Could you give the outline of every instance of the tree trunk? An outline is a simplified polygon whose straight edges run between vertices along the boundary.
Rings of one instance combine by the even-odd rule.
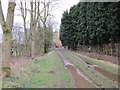
[[[26,22],[27,12],[27,5],[26,1],[22,2],[22,0],[20,0],[21,5],[20,8],[23,20],[24,26],[24,39],[25,47],[24,45],[25,53],[24,51],[25,57],[28,53],[28,34],[26,26]]]
[[[28,51],[28,38],[27,40],[28,37],[26,25],[26,21],[24,17],[24,34],[25,46],[25,57],[27,55]]]
[[[120,42],[118,42],[118,56],[117,54],[118,58],[118,65],[120,65]]]
[[[15,2],[9,2],[8,10],[7,14],[7,18],[6,23],[4,20],[2,26],[3,31],[3,35],[2,50],[2,68],[3,74],[5,71],[5,74],[6,72],[8,77],[11,73],[10,63],[11,53],[11,45],[13,41],[12,38],[12,28],[14,16]],[[0,7],[1,9],[1,5]]]
[[[41,55],[43,56],[45,52],[45,29],[43,29],[42,32],[42,37],[41,50]]]
[[[33,25],[32,34],[32,41],[31,52],[31,56],[33,60],[35,57],[35,31],[34,33],[35,30]]]
[[[10,76],[11,69],[10,68],[10,64],[11,50],[11,40],[12,42],[11,38],[12,38],[11,32],[7,32],[9,33],[4,33],[2,45],[2,67],[3,73],[6,72],[8,76],[9,74]]]
[[[32,59],[36,58],[35,57],[35,44],[34,40],[32,40],[32,44],[31,55]]]
[[[32,0],[32,2],[31,2],[31,24],[30,23],[31,35],[33,36],[31,38],[32,39],[32,45],[31,45],[31,56],[33,60],[35,58],[35,35],[36,35],[36,25],[40,15],[39,13],[41,12],[39,10],[40,7],[39,7],[40,6],[40,3],[35,0],[35,5],[34,5],[33,0]],[[36,8],[38,10],[36,14]],[[33,12],[33,11],[35,11]],[[38,4],[37,4],[38,3]],[[38,6],[37,5],[38,5]],[[34,8],[34,9],[33,9]]]

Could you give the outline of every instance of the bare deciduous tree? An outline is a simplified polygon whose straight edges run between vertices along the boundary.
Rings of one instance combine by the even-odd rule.
[[[35,58],[35,39],[36,29],[36,25],[40,15],[40,2],[38,1],[37,3],[36,0],[35,1],[34,3],[33,0],[32,0],[31,5],[31,17],[30,21],[31,19],[30,27],[31,33],[32,37],[31,35],[32,40],[31,53],[31,57],[34,58]]]
[[[47,27],[46,29],[46,23],[51,11],[51,8],[50,8],[53,1],[51,0],[43,0],[42,2],[43,6],[42,15],[41,14],[40,19],[43,25],[42,34],[43,40],[42,38],[41,48],[42,46],[41,50],[41,54],[44,55],[45,51],[45,40],[46,36],[45,38],[46,35],[45,35]]]
[[[22,15],[24,27],[24,38],[25,48],[24,52],[25,50],[25,57],[27,55],[28,51],[28,34],[26,26],[26,22],[27,12],[27,1],[26,0],[24,1],[20,0],[20,10]]]

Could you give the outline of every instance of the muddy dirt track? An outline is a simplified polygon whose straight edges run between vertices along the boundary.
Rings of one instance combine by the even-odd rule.
[[[97,87],[93,84],[92,83],[89,79],[85,79],[88,77],[85,78],[85,75],[84,77],[80,71],[78,72],[77,68],[70,62],[68,58],[67,58],[59,51],[57,51],[57,52],[62,59],[64,63],[66,68],[67,68],[67,71],[68,69],[70,73],[72,77],[71,77],[77,89],[78,88],[95,88]],[[80,75],[80,73],[81,73],[81,74]]]
[[[60,51],[57,50],[57,52],[63,61],[65,65],[65,66],[70,73],[70,75],[72,79],[72,80],[74,83],[77,89],[78,88],[97,88],[97,85],[93,84],[94,83],[79,70],[78,71],[78,67],[77,69],[76,66],[72,64],[69,60],[63,53],[60,49]],[[118,75],[116,74],[111,73],[105,70],[100,67],[95,65],[91,62],[84,59],[79,56],[73,54],[69,52],[63,51],[66,53],[74,57],[82,62],[87,65],[93,68],[97,71],[99,72],[106,77],[110,79],[118,82],[119,83],[120,83],[118,79]]]
[[[95,65],[91,62],[84,59],[79,56],[73,54],[69,52],[67,52],[68,54],[73,56],[79,60],[83,62],[92,67],[103,75],[107,77],[112,80],[116,81],[120,83],[120,81],[118,77],[120,77],[120,75],[119,75],[112,73],[109,72],[100,67]]]

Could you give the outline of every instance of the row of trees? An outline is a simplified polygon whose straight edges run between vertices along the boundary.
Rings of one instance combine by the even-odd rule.
[[[23,30],[22,32],[22,27],[16,25],[16,26],[13,25],[14,17],[15,6],[16,6],[15,0],[14,0],[11,2],[10,2],[11,0],[9,0],[7,16],[6,21],[4,18],[1,2],[1,0],[0,1],[0,25],[2,26],[3,34],[2,51],[2,69],[3,73],[7,73],[7,75],[10,75],[11,71],[10,65],[10,61],[11,55],[15,53],[21,55],[27,56],[29,55],[33,59],[35,58],[35,54],[45,55],[43,54],[46,53],[47,53],[49,48],[52,44],[53,33],[52,29],[53,29],[51,10],[53,10],[53,4],[57,4],[57,0],[30,0],[32,1],[25,0],[21,0],[18,3],[22,18],[23,18]],[[28,22],[29,19],[29,24]],[[28,28],[27,26],[28,24]]]
[[[118,47],[119,46],[114,44],[120,42],[120,37],[119,39],[120,33],[120,16],[119,18],[120,12],[120,3],[118,2],[80,2],[72,7],[71,7],[70,11],[65,11],[63,14],[62,20],[61,21],[60,34],[60,38],[64,46],[68,46],[69,49],[75,50],[79,47],[83,50],[84,50],[83,47],[87,48],[86,52],[87,51],[91,51],[91,50],[91,49],[96,49],[93,47],[96,47],[98,52],[101,52],[105,54],[105,51],[106,43],[108,47],[110,43],[111,47],[109,48],[113,49],[113,45],[114,46],[118,46],[116,47],[117,49]],[[92,51],[95,51],[97,51],[96,50],[93,50]],[[111,50],[113,51],[115,50]]]

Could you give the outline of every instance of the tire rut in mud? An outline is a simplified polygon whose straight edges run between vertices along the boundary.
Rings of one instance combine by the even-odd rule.
[[[119,83],[120,83],[120,81],[118,77],[120,77],[120,75],[112,73],[106,70],[105,70],[102,68],[96,65],[95,65],[91,62],[86,60],[79,56],[73,54],[69,52],[65,52],[70,55],[71,55],[77,59],[83,62],[92,68],[93,68],[100,73],[106,77],[110,79]]]
[[[73,79],[76,87],[76,88],[96,88],[96,86],[92,84],[92,82],[88,80],[90,80],[85,78],[85,76],[83,76],[83,74],[79,71],[79,73],[78,73],[78,69],[69,60],[68,58],[65,57],[60,51],[57,51],[58,55],[60,56],[64,63],[66,68],[67,68],[68,71],[70,72],[70,74],[71,74],[72,78]],[[80,73],[81,73],[81,74]],[[81,74],[82,74],[82,75]]]

